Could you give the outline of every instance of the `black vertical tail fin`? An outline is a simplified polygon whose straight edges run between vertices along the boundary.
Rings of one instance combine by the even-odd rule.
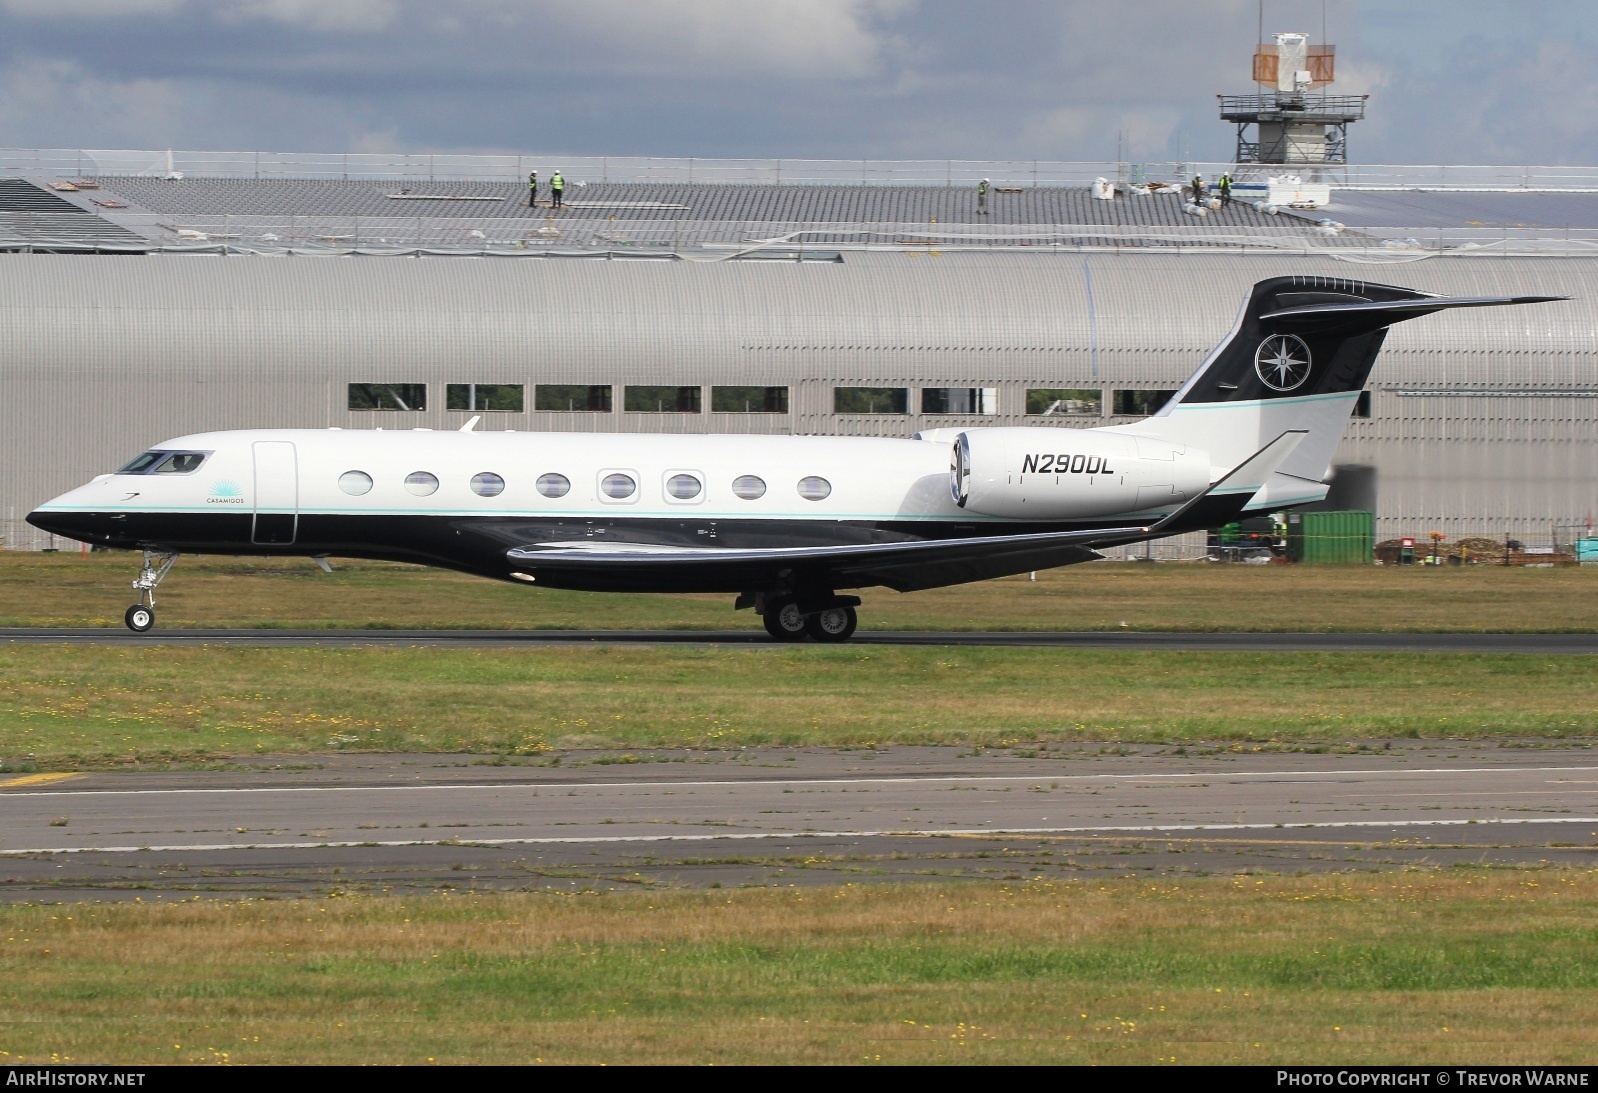
[[[1178,405],[1260,401],[1355,392],[1365,385],[1390,325],[1444,309],[1542,302],[1564,297],[1445,297],[1394,286],[1345,279],[1314,276],[1284,276],[1256,283],[1234,331],[1162,410],[1162,415]]]

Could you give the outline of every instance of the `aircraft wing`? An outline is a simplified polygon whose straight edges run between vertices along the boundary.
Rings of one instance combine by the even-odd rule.
[[[646,569],[687,586],[726,586],[763,587],[784,574],[818,586],[849,588],[881,585],[905,592],[1072,564],[1100,557],[1094,547],[1124,544],[1229,522],[1236,516],[1307,434],[1290,430],[1160,521],[1142,526],[1114,526],[1083,530],[862,544],[757,548],[691,547],[651,544],[576,542],[549,542],[508,549],[506,557],[536,576],[541,568],[602,581],[604,572],[624,569],[633,576]]]
[[[742,549],[583,542],[539,544],[508,550],[506,557],[536,574],[540,568],[597,575],[616,566],[633,571],[650,570],[692,586],[714,574],[717,583],[762,587],[786,571],[811,583],[842,587],[884,585],[903,592],[1088,561],[1100,557],[1091,545],[1109,540],[1133,541],[1146,535],[1148,528],[1127,527],[1021,535],[904,541],[885,543]]]

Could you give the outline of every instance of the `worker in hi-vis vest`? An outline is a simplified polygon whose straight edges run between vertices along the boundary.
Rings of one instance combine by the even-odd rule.
[[[985,216],[988,212],[988,206],[987,199],[990,183],[989,179],[985,178],[979,181],[977,189],[978,203],[978,213]]]
[[[529,173],[528,180],[528,188],[529,192],[528,201],[529,208],[536,206],[538,187],[537,171],[535,170]]]
[[[565,181],[560,171],[556,170],[550,179],[551,201],[551,207],[557,209],[563,207],[563,191],[565,187]]]

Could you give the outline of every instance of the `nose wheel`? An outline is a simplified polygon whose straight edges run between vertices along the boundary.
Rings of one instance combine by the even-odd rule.
[[[139,602],[127,608],[124,619],[126,626],[133,632],[142,633],[151,629],[155,620],[155,601],[154,592],[175,563],[178,557],[177,553],[145,551],[143,565],[139,577],[133,581],[132,588],[140,594]]]

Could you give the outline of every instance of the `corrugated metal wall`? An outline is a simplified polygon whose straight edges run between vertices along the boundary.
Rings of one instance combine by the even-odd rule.
[[[1378,467],[1378,532],[1519,533],[1584,521],[1598,506],[1598,261],[1563,258],[1445,257],[1377,266],[1257,254],[849,253],[843,263],[344,258],[0,256],[0,518],[18,519],[41,500],[117,465],[151,443],[186,432],[237,427],[451,428],[467,415],[444,410],[444,383],[527,383],[568,383],[617,385],[614,414],[490,414],[483,427],[554,430],[781,431],[899,435],[938,425],[1046,424],[1071,428],[1128,419],[1025,417],[1027,387],[1175,388],[1229,330],[1250,283],[1286,272],[1362,278],[1452,294],[1567,294],[1572,303],[1449,313],[1396,327],[1372,380],[1373,418],[1354,422],[1337,461]],[[623,414],[621,384],[790,386],[790,414]],[[427,412],[349,412],[345,385],[365,381],[429,383]],[[917,414],[919,386],[997,387],[998,414],[955,417]],[[835,415],[833,386],[911,387],[909,415]]]

